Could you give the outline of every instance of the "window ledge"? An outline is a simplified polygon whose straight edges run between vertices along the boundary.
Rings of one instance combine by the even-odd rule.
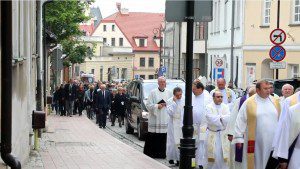
[[[300,23],[291,23],[293,24],[290,24],[287,26],[294,27],[300,26]]]
[[[262,25],[258,27],[262,28],[269,28],[271,26],[267,25]]]
[[[13,58],[12,61],[12,65],[15,66],[19,64],[23,64],[26,59],[27,58],[23,58],[22,57],[18,58]]]

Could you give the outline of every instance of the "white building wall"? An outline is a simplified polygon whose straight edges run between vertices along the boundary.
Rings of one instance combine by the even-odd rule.
[[[32,111],[36,109],[36,59],[33,57],[36,52],[36,1],[12,1],[13,9],[13,54],[14,62],[12,72],[12,142],[12,153],[16,155],[20,159],[22,164],[24,164],[29,156],[30,148],[30,139],[29,134],[32,133],[31,118]]]
[[[92,36],[100,36],[107,39],[107,42],[105,42],[109,45],[111,45],[111,38],[115,38],[115,46],[120,46],[119,43],[119,38],[123,38],[123,46],[126,47],[131,47],[131,46],[129,42],[117,25],[118,24],[112,23],[100,23],[100,24],[96,29]],[[103,31],[103,25],[106,25],[106,31]],[[112,25],[114,25],[115,29],[115,31],[112,31]]]
[[[231,71],[231,35],[232,13],[232,0],[225,1],[213,0],[213,21],[209,23],[208,28],[208,69],[207,74],[208,72],[208,77],[213,74],[211,63],[212,57],[221,57],[225,58],[226,62],[225,71],[225,77],[226,81],[230,81]],[[239,59],[239,65],[238,70],[240,70],[238,77],[238,86],[241,86],[242,74],[242,62],[243,54],[242,50],[243,38],[244,2],[244,0],[235,0],[235,13],[234,36],[234,42],[233,47],[234,45],[233,55],[234,57],[233,68],[233,82],[235,79],[236,73],[236,57],[240,58]]]

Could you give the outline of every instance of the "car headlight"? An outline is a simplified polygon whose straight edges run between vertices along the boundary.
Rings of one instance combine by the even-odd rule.
[[[149,118],[149,113],[144,111],[142,113],[142,118],[147,119]]]

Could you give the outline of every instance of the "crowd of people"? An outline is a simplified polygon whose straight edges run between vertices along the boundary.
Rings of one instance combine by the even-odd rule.
[[[111,122],[111,126],[114,126],[116,119],[118,119],[119,127],[123,127],[121,126],[124,125],[124,120],[126,109],[126,104],[128,101],[128,97],[126,93],[126,88],[127,82],[119,83],[110,83],[100,82],[92,84],[83,83],[83,82],[71,79],[70,79],[68,83],[62,84],[58,87],[57,87],[53,93],[53,99],[52,108],[55,109],[57,115],[64,116],[70,116],[77,115],[81,116],[84,109],[86,109],[87,117],[91,119],[96,118],[96,123],[99,124],[99,127],[105,129],[108,115]]]
[[[227,85],[225,79],[219,78],[216,86],[209,85],[204,86],[199,79],[194,80],[192,87],[193,124],[194,130],[193,136],[196,141],[196,153],[195,162],[200,169],[204,168],[211,169],[266,169],[299,169],[300,163],[297,159],[300,155],[300,139],[298,139],[300,132],[300,89],[294,90],[293,86],[286,84],[282,87],[282,96],[280,97],[274,93],[273,85],[270,81],[264,80],[257,81],[256,83],[248,86],[244,95],[240,97]],[[63,84],[54,91],[53,98],[53,106],[57,114],[63,116],[82,115],[82,111],[86,109],[87,117],[91,119],[95,117],[100,128],[106,128],[107,117],[109,117],[112,126],[114,126],[117,118],[120,128],[124,123],[124,119],[129,103],[129,97],[126,91],[126,87],[127,83],[104,83],[100,82],[93,84],[85,84],[71,79],[69,83]],[[183,119],[185,100],[182,89],[177,87],[170,91],[166,88],[166,79],[163,77],[158,77],[158,87],[150,92],[146,105],[149,114],[148,121],[148,132],[145,139],[144,154],[154,158],[167,158],[170,164],[179,165],[180,157],[179,147],[182,136]]]
[[[300,155],[300,139],[297,139],[300,133],[300,91],[294,92],[294,87],[286,83],[282,88],[282,98],[273,93],[273,84],[266,80],[261,80],[252,85],[248,86],[245,95],[238,98],[233,90],[226,87],[226,82],[224,78],[218,79],[216,88],[208,92],[203,84],[198,79],[194,81],[192,89],[193,95],[192,99],[193,113],[194,137],[196,141],[196,163],[199,168],[216,169],[288,169],[299,169],[300,163],[297,159]],[[145,141],[144,153],[153,158],[167,158],[170,164],[179,165],[180,157],[179,145],[182,137],[183,117],[185,100],[182,94],[182,89],[176,87],[173,92],[166,89],[166,80],[163,76],[158,79],[158,88],[152,91],[148,98],[147,107],[149,111],[148,130],[148,134]]]

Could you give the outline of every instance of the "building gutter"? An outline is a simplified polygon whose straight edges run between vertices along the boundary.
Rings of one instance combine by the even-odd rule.
[[[12,39],[12,1],[1,1],[1,37],[2,35],[1,42],[1,51],[2,49],[1,56],[1,93],[1,157],[6,164],[13,169],[21,169],[21,164],[19,160],[11,153],[12,151],[12,53],[12,46],[13,48]]]
[[[233,82],[233,76],[234,72],[232,71],[234,71],[233,67],[234,61],[234,29],[235,19],[234,21],[235,17],[235,0],[232,0],[232,12],[231,21],[232,19],[231,26],[231,67],[230,65],[231,71],[230,82]]]

